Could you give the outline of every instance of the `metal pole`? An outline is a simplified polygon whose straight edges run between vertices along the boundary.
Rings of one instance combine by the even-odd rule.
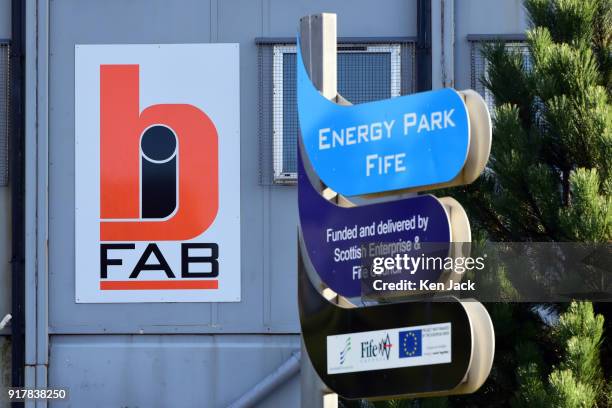
[[[301,49],[306,69],[315,87],[328,99],[335,100],[337,93],[337,37],[336,14],[323,13],[304,17],[300,21],[300,31]],[[302,341],[301,376],[301,406],[306,408],[338,408],[338,396],[327,389],[314,370]]]
[[[24,205],[25,229],[25,373],[25,388],[37,388],[38,316],[38,280],[39,260],[38,256],[39,242],[38,231],[39,187],[38,183],[39,173],[39,166],[46,163],[39,163],[38,118],[38,66],[37,62],[38,50],[38,5],[37,0],[26,0],[26,10],[25,23],[26,27],[25,46],[26,59],[31,63],[25,64],[25,148],[24,152],[25,172],[25,201]],[[37,405],[35,400],[28,400],[24,403],[26,408],[33,407]]]
[[[432,0],[431,5],[431,26],[432,32],[431,36],[432,74],[432,88],[436,89],[448,87],[454,88],[454,0]]]
[[[47,254],[48,232],[48,110],[48,67],[49,45],[49,0],[37,0],[36,22],[37,20],[36,63],[36,160],[37,164],[36,175],[36,283],[36,388],[41,389],[48,387],[48,358],[49,354],[48,317],[48,269]],[[36,402],[35,407],[40,408],[48,407],[45,399]]]
[[[301,352],[296,352],[272,373],[265,378],[228,407],[229,408],[246,408],[253,407],[272,392],[276,388],[295,375],[300,370]]]
[[[417,26],[418,38],[416,46],[416,68],[417,82],[415,88],[417,92],[422,92],[432,90],[431,65],[432,61],[431,46],[431,0],[418,0],[417,5]]]
[[[25,193],[24,174],[24,91],[25,27],[25,2],[21,0],[13,0],[11,6],[12,11],[11,20],[12,31],[11,35],[10,76],[11,80],[10,119],[11,132],[10,149],[10,179],[11,201],[12,229],[11,237],[12,245],[11,265],[12,271],[12,299],[11,310],[13,318],[11,328],[12,359],[11,364],[12,376],[11,383],[12,387],[22,387],[24,383],[25,348],[24,341],[24,294],[25,256],[24,197]]]

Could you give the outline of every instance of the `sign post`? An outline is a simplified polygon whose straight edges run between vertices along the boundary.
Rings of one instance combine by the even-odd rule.
[[[335,41],[337,35],[336,30],[336,14],[325,14],[303,17],[300,21],[300,37],[310,51],[304,58],[304,62],[312,76],[312,81],[320,92],[327,98],[334,98],[337,93],[337,78],[336,74],[337,60]],[[317,408],[338,408],[338,396],[324,384],[314,369],[304,343],[302,339],[301,377],[301,406]],[[318,188],[323,187],[318,184]]]
[[[440,90],[353,106],[336,92],[336,15],[320,14],[301,18],[297,62],[298,84],[298,109],[301,132],[298,145],[299,229],[298,298],[305,353],[302,376],[308,376],[314,370],[325,386],[302,379],[302,406],[324,406],[323,394],[330,390],[348,398],[375,398],[463,394],[476,391],[486,379],[491,368],[494,351],[494,334],[490,318],[482,305],[474,300],[459,300],[450,296],[424,301],[407,301],[355,307],[357,301],[372,297],[373,270],[372,257],[445,257],[451,260],[460,255],[455,244],[471,241],[469,222],[460,204],[452,199],[425,195],[356,207],[346,196],[394,195],[399,192],[418,191],[471,183],[484,169],[491,147],[491,122],[484,100],[473,91]],[[453,268],[440,267],[420,273],[386,278],[386,283],[414,284],[418,278],[442,285],[462,278]]]

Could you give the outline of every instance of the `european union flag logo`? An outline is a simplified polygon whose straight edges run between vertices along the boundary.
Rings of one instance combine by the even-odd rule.
[[[416,357],[422,355],[422,330],[412,330],[408,331],[399,332],[399,358]]]

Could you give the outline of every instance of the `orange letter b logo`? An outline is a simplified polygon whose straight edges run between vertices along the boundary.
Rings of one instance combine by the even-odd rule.
[[[183,104],[161,104],[150,106],[140,112],[139,101],[139,65],[100,65],[100,72],[100,144],[100,188],[101,192],[100,213],[100,241],[142,241],[189,240],[203,233],[214,221],[218,208],[218,136],[214,125],[207,115],[193,105]]]

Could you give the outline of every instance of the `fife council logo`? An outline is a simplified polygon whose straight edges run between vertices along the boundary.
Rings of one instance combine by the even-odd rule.
[[[391,350],[393,346],[391,342],[390,337],[387,332],[386,335],[377,341],[373,339],[367,341],[361,342],[361,360],[366,361],[389,360],[391,354]]]

